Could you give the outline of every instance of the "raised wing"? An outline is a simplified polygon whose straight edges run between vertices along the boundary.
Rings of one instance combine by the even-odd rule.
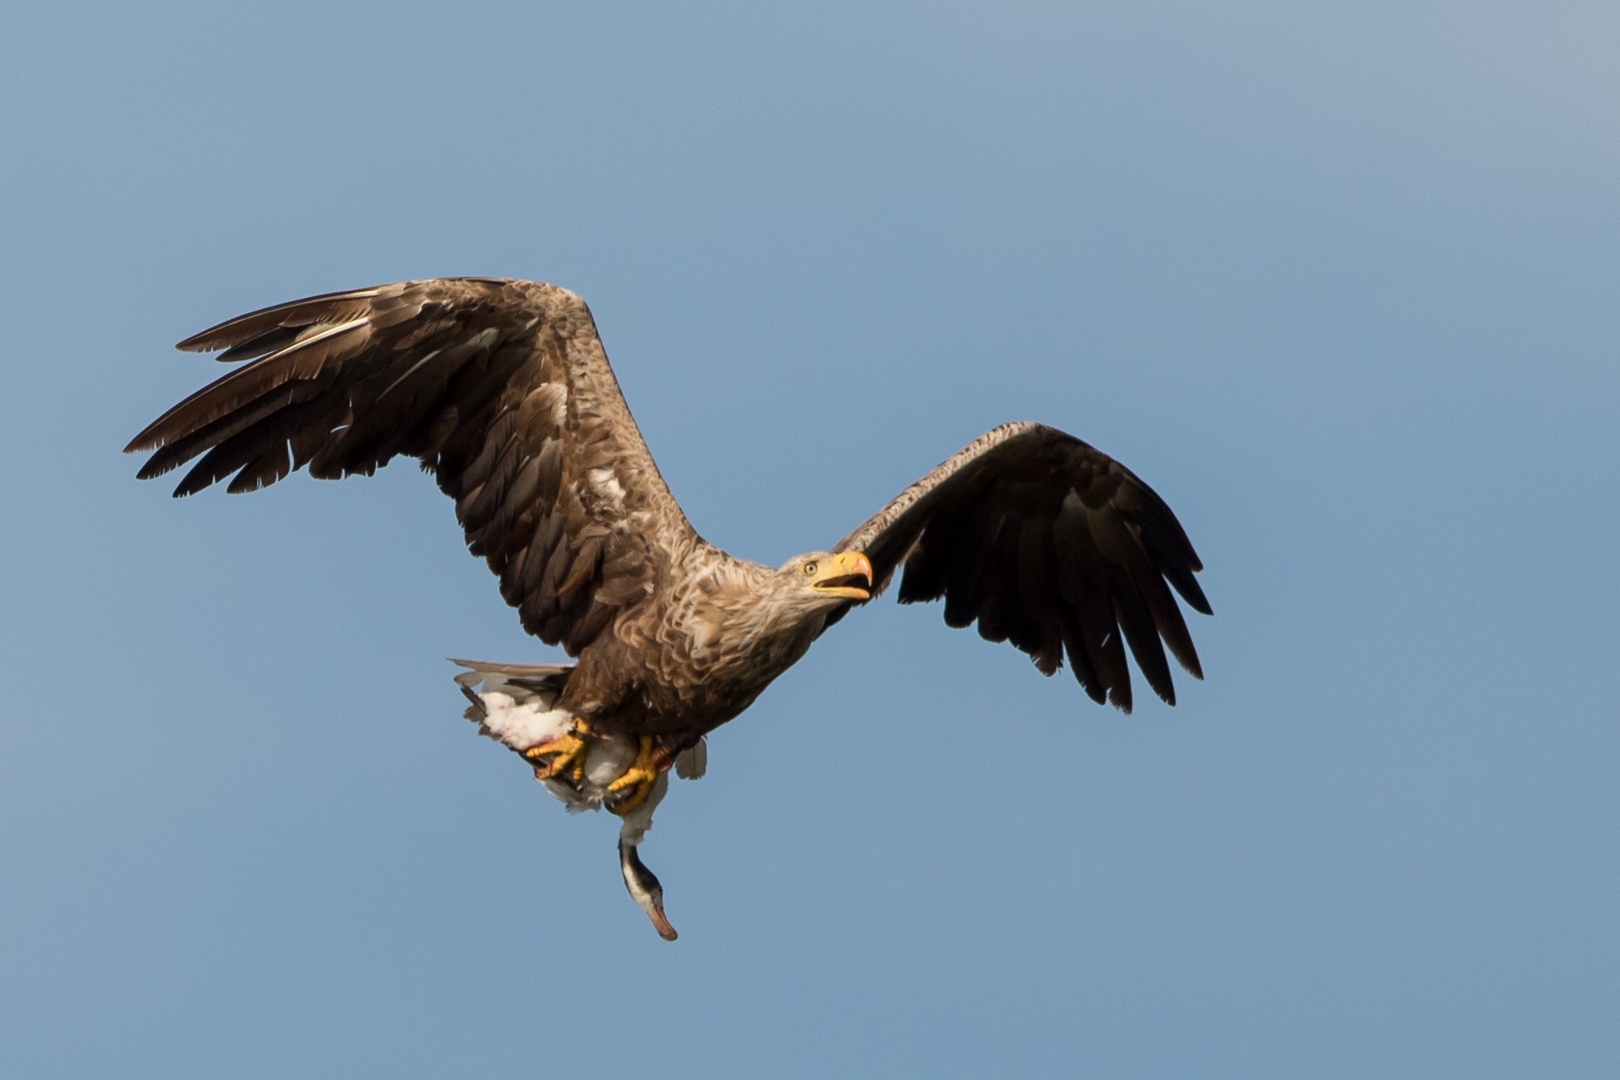
[[[574,293],[538,282],[437,278],[297,300],[233,319],[178,344],[184,350],[228,349],[218,359],[251,361],[177,404],[132,440],[126,451],[155,451],[138,476],[152,478],[202,455],[174,492],[189,495],[233,474],[230,492],[255,491],[308,464],[311,475],[325,479],[372,472],[398,454],[417,457],[453,500],[471,552],[485,558],[528,632],[577,654],[623,611],[654,592],[697,538],[660,476],[618,388],[588,309]]]
[[[1043,674],[1054,674],[1066,652],[1074,675],[1094,702],[1109,701],[1128,713],[1133,701],[1121,633],[1151,687],[1172,706],[1175,690],[1160,638],[1186,670],[1202,679],[1197,654],[1167,580],[1195,611],[1213,613],[1193,575],[1203,566],[1171,510],[1149,487],[1108,456],[1064,432],[1034,423],[1007,424],[986,433],[900,494],[832,550],[864,552],[873,564],[877,588],[883,588],[902,561],[901,604],[945,598],[945,622],[960,629],[977,620],[981,637],[1010,642],[1033,657]]]

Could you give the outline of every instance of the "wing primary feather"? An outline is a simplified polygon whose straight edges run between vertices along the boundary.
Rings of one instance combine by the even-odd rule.
[[[167,473],[221,442],[252,426],[289,404],[292,397],[291,390],[284,387],[270,392],[258,401],[234,413],[228,414],[158,448],[137,473],[137,479],[150,479]]]
[[[241,342],[227,349],[215,358],[219,362],[230,363],[255,359],[261,356],[277,351],[295,342],[299,335],[300,327],[275,327]]]
[[[303,328],[316,323],[343,321],[366,309],[357,302],[377,297],[386,287],[379,287],[319,295],[273,306],[232,318],[181,341],[175,346],[178,350],[204,352],[239,344],[278,328]],[[345,302],[355,302],[353,307],[344,308]]]
[[[1170,706],[1176,704],[1172,677],[1160,639],[1146,605],[1133,583],[1120,572],[1110,591],[1114,605],[1116,622],[1123,632],[1132,654],[1151,688]]]
[[[1050,528],[1044,520],[1034,517],[1024,519],[1020,534],[1016,600],[1030,634],[1029,642],[1016,644],[1034,657],[1037,668],[1049,677],[1061,666],[1064,647],[1062,621],[1056,608],[1063,603],[1059,594],[1055,552]]]
[[[363,317],[332,327],[237,369],[186,398],[166,412],[134,438],[125,448],[126,452],[152,450],[218,419],[291,381],[314,378],[336,356],[341,337],[366,327]],[[357,348],[359,343],[346,343]]]
[[[227,493],[238,494],[261,489],[285,477],[290,472],[291,462],[289,450],[285,439],[277,439],[276,443],[245,466],[232,480],[227,489]]]
[[[1106,592],[1108,577],[1104,556],[1098,551],[1082,516],[1085,511],[1065,505],[1054,525],[1054,539],[1058,554],[1061,593],[1074,610],[1089,665],[1106,691],[1109,701],[1126,713],[1131,711],[1132,698],[1129,673],[1114,610]]]
[[[950,567],[947,575],[945,621],[951,628],[966,628],[975,620],[978,579],[986,563],[985,555],[997,539],[1005,519],[1003,514],[993,513],[975,522],[970,515],[961,533],[952,538]]]
[[[1081,626],[1073,607],[1060,599],[1056,605],[1062,629],[1062,642],[1070,664],[1071,671],[1086,694],[1098,705],[1106,704],[1107,693],[1091,662]]]
[[[1181,666],[1196,678],[1203,679],[1203,674],[1197,653],[1181,612],[1163,579],[1156,570],[1150,569],[1145,573],[1135,573],[1133,576],[1159,635]]]
[[[175,488],[172,496],[179,498],[194,494],[246,466],[272,448],[277,440],[286,443],[282,436],[251,428],[221,442],[202,457]]]
[[[1194,610],[1206,615],[1213,615],[1212,608],[1193,574],[1197,564],[1180,559],[1172,545],[1166,543],[1159,531],[1145,524],[1140,529],[1141,542],[1161,573]]]
[[[898,595],[898,603],[905,604],[933,601],[940,598],[944,592],[949,563],[945,555],[943,544],[931,544],[926,532],[905,562]]]
[[[977,617],[980,637],[992,642],[1007,642],[1018,622],[1017,597],[1017,554],[1021,531],[1003,516],[1001,527],[993,543],[980,558],[979,570],[974,587],[974,610]]]

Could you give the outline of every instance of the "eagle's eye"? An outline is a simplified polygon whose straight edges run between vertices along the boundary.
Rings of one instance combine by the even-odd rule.
[[[805,564],[802,571],[807,575],[812,575],[816,572],[818,564],[814,561]]]

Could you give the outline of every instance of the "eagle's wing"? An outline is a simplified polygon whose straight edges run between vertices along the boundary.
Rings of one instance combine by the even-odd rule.
[[[900,603],[945,599],[945,620],[951,627],[966,627],[976,619],[983,638],[1009,641],[1032,656],[1043,674],[1055,673],[1066,650],[1075,676],[1092,699],[1130,711],[1132,696],[1121,631],[1149,684],[1167,703],[1174,704],[1173,683],[1160,638],[1186,670],[1202,678],[1196,651],[1166,579],[1196,611],[1212,612],[1193,574],[1203,566],[1171,510],[1149,487],[1113,459],[1062,431],[1032,423],[1007,424],[986,433],[900,494],[832,550],[864,552],[873,564],[875,587],[882,588],[903,561]]]
[[[138,475],[153,478],[203,454],[174,494],[192,494],[235,472],[228,491],[260,489],[305,465],[319,479],[373,472],[399,453],[419,458],[455,504],[471,552],[485,558],[528,631],[575,654],[631,605],[654,592],[696,536],[662,480],[623,399],[585,302],[566,290],[538,283],[487,279],[440,279],[401,283],[304,299],[238,317],[179,343],[182,350],[228,349],[219,359],[251,361],[180,402],[132,440],[127,451],[156,450]]]

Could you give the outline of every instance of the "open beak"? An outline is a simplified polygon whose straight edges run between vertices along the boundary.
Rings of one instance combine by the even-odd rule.
[[[868,558],[861,552],[846,552],[831,556],[823,562],[820,575],[812,584],[813,588],[826,595],[864,601],[870,598],[874,577],[873,568]]]

